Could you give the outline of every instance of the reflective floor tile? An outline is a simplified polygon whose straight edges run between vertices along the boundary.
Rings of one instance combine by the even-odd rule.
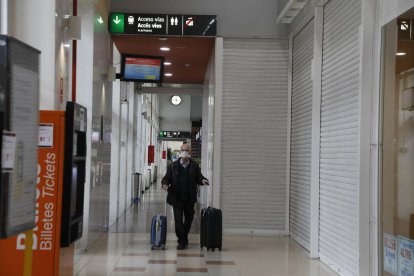
[[[210,274],[207,272],[176,272],[175,276],[207,276]]]
[[[196,257],[178,257],[177,260],[177,268],[198,268],[205,269],[206,267],[206,263],[204,258]]]
[[[116,267],[144,267],[147,265],[149,257],[133,257],[130,256],[126,257],[121,257],[116,265]]]
[[[175,275],[176,273],[176,265],[174,264],[164,264],[166,265],[160,264],[148,264],[146,268],[145,275],[158,276],[164,276]]]
[[[208,268],[208,272],[210,276],[240,276],[239,272],[233,267],[227,267],[219,266],[221,267],[215,266],[207,266]],[[260,273],[257,274],[260,275]]]
[[[114,272],[143,272],[147,269],[144,267],[116,267],[114,270]]]

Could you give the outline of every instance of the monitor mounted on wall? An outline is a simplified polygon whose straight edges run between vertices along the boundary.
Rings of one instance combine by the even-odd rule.
[[[164,66],[164,57],[154,56],[150,56],[127,54],[122,54],[121,71],[121,80],[126,81],[138,82],[147,83],[162,83]]]

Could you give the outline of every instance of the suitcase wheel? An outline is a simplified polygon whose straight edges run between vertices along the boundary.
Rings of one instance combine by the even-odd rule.
[[[221,249],[223,248],[219,247],[219,251],[223,250]]]
[[[155,247],[153,246],[151,246],[151,250],[154,250]]]
[[[164,247],[163,245],[162,250],[165,250],[165,246]]]

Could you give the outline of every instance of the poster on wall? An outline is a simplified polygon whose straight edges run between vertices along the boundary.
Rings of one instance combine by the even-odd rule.
[[[397,275],[397,239],[395,236],[385,233],[384,234],[383,242],[384,254],[384,270],[388,272],[393,275]]]
[[[401,236],[398,236],[398,275],[407,276],[414,276],[414,267],[413,256],[414,242],[411,240]]]

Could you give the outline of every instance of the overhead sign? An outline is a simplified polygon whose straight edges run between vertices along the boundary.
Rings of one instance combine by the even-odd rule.
[[[143,14],[121,13],[111,13],[109,23],[109,32],[116,34],[132,34],[153,35],[202,36],[215,36],[217,27],[217,15],[175,15],[153,14]]]
[[[160,131],[159,134],[159,139],[174,138],[190,138],[191,136],[190,132],[176,131]]]
[[[165,35],[167,28],[167,24],[166,20],[165,15],[159,15],[155,14],[151,15],[147,14],[125,14],[126,21],[125,28],[125,34],[144,34]]]

